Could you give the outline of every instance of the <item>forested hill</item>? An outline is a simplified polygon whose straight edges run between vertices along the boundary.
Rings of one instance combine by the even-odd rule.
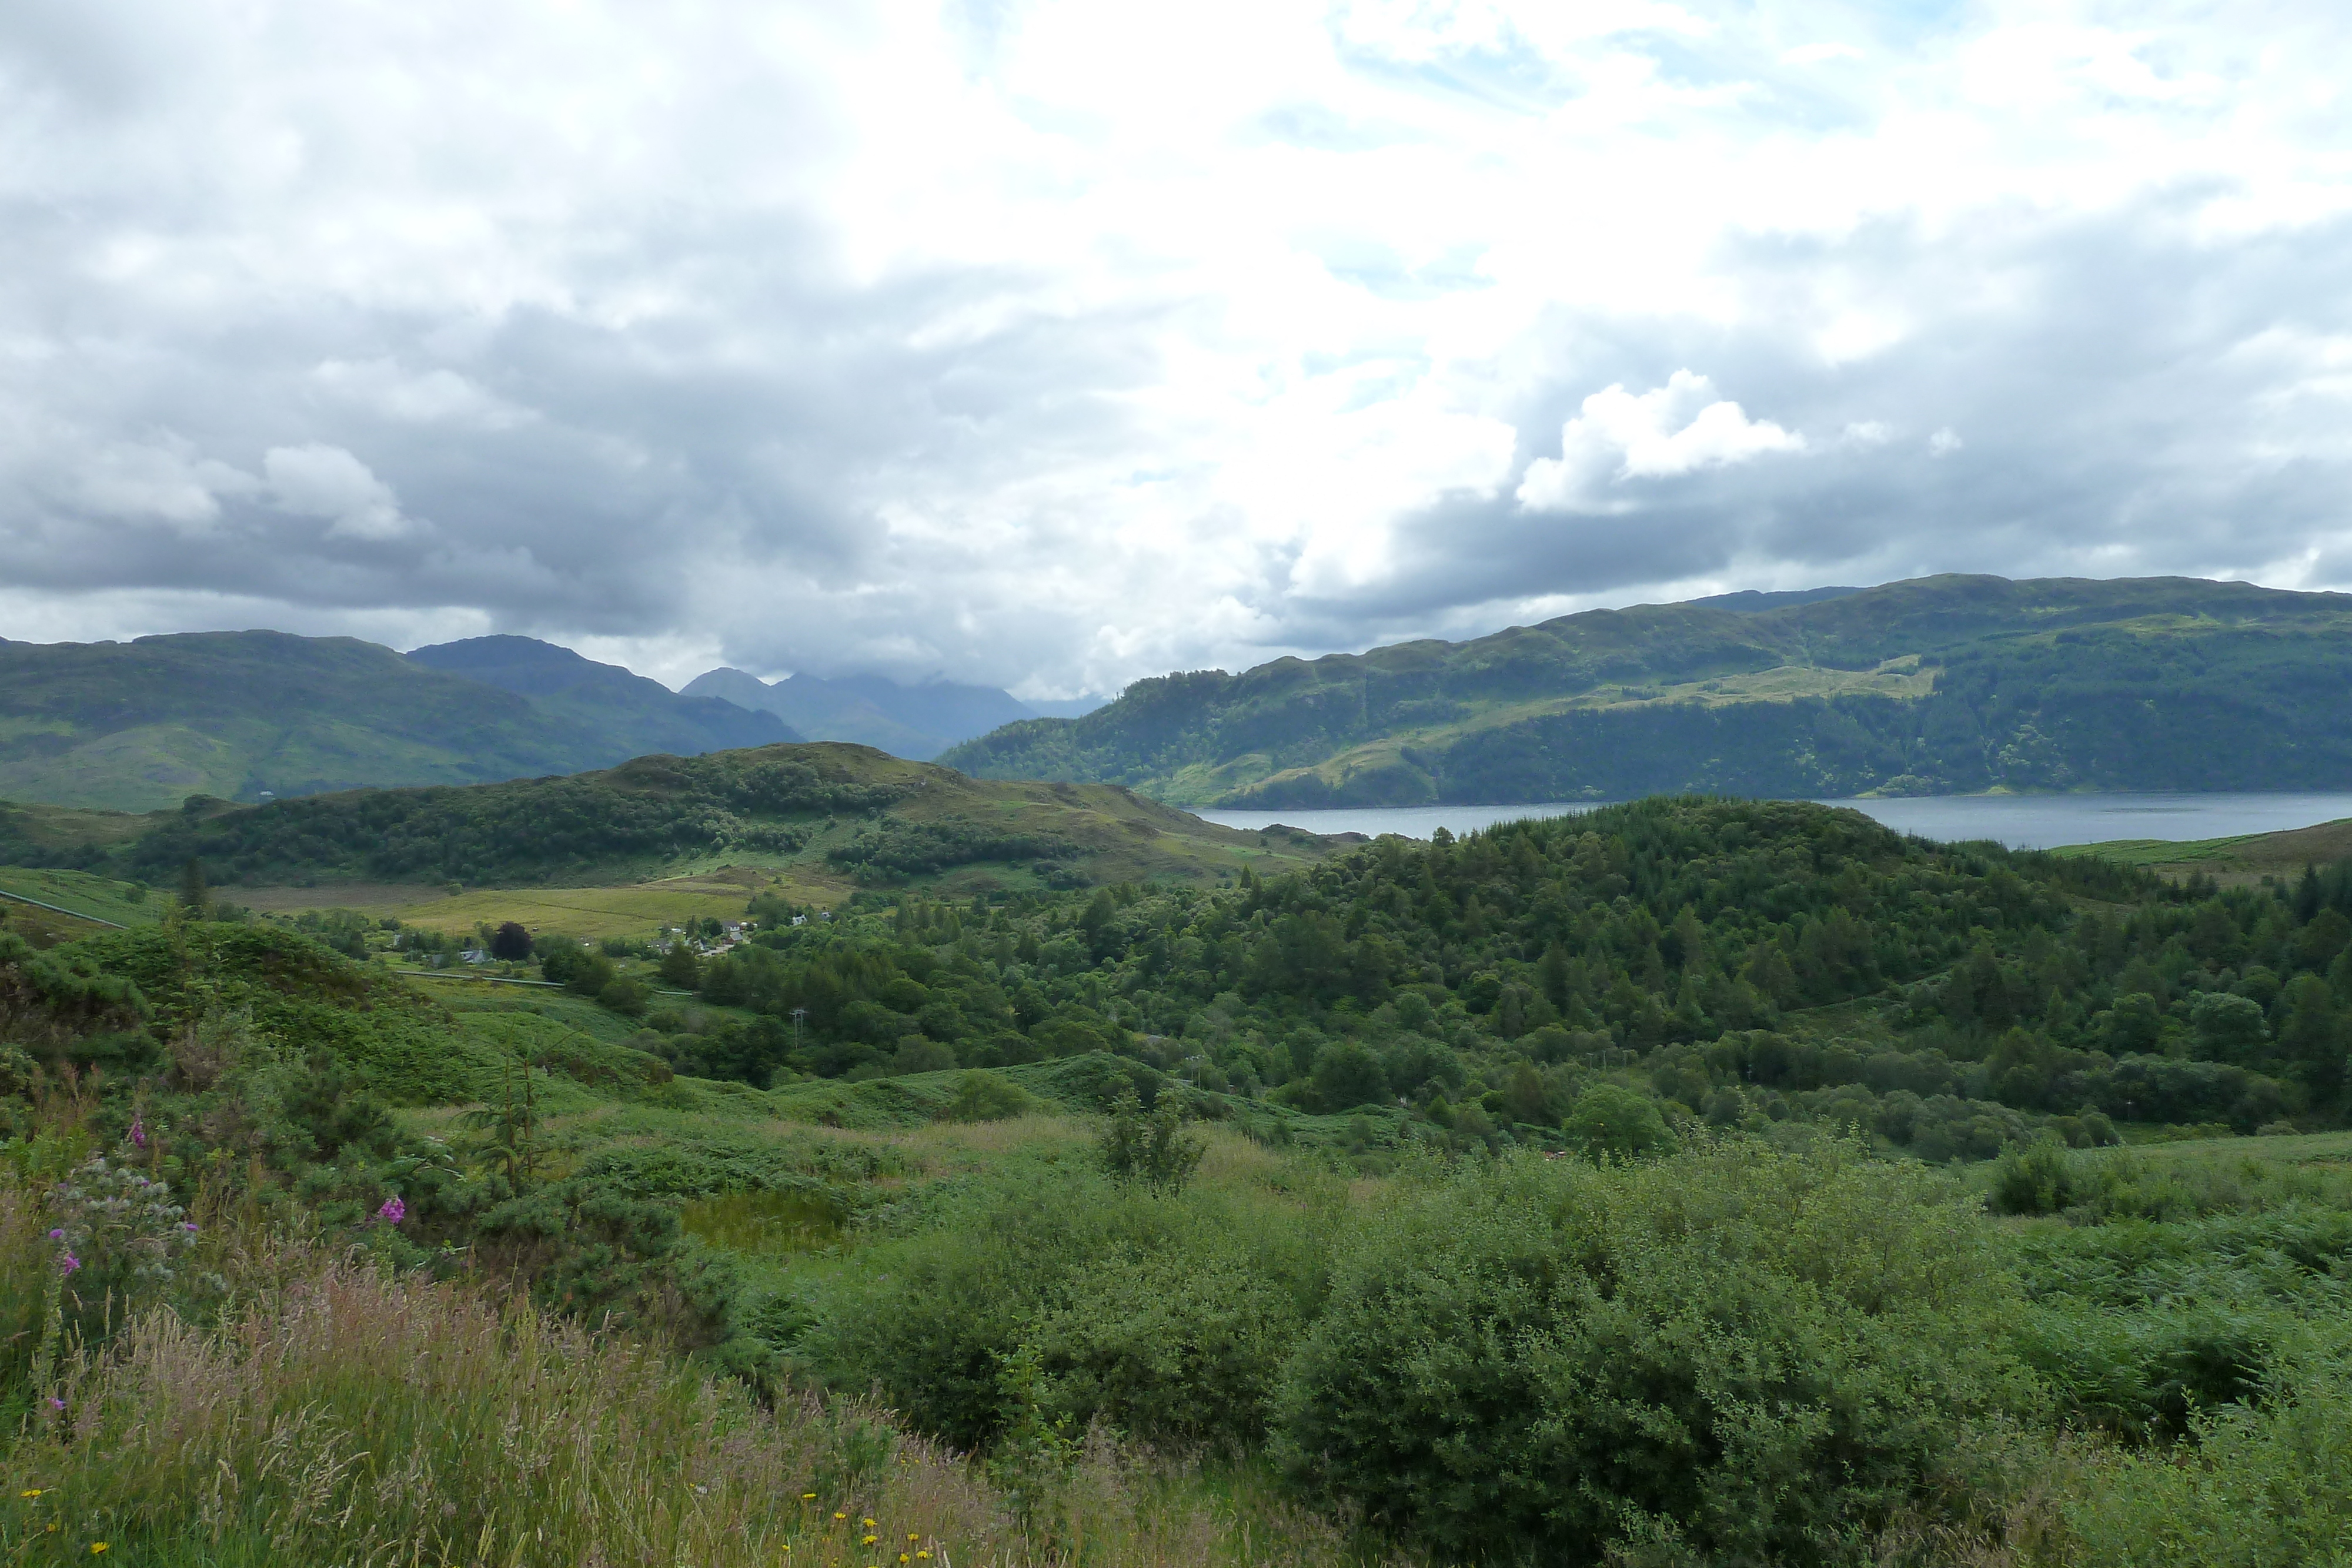
[[[256,631],[152,636],[121,643],[0,644],[0,798],[138,811],[177,806],[191,794],[249,800],[368,786],[476,782],[601,768],[639,755],[752,746],[793,737],[780,719],[714,700],[681,698],[653,682],[529,639],[483,639],[426,651],[424,662],[360,640]]]
[[[247,806],[194,800],[179,811],[153,814],[135,838],[121,823],[0,810],[0,861],[107,870],[152,882],[170,881],[193,859],[216,883],[269,883],[349,881],[511,885],[630,881],[716,862],[802,869],[842,889],[925,881],[1032,889],[1156,877],[1194,881],[1230,877],[1247,856],[1292,863],[1328,854],[1337,843],[1305,832],[1239,833],[1113,787],[982,781],[861,747],[827,743],[775,746],[690,757],[649,755],[604,771],[479,785],[346,791]]]
[[[869,920],[769,935],[707,969],[704,995],[782,1019],[807,1009],[803,1056],[788,1061],[781,1031],[730,1069],[759,1081],[779,1065],[835,1076],[887,1059],[911,1037],[932,1041],[934,1065],[992,1066],[1098,1047],[1135,1052],[1202,1085],[1322,1112],[1378,1111],[1462,1145],[1553,1127],[1596,1082],[1634,1085],[1670,1122],[1850,1124],[1929,1159],[1984,1158],[2043,1126],[2075,1143],[2111,1139],[2110,1123],[2341,1125],[2352,1028],[2352,864],[2262,890],[2172,883],[2106,862],[1909,840],[1857,813],[1803,803],[1657,799],[1421,844],[1394,838],[1224,894],[1128,887],[1026,908],[905,904],[888,930]]]
[[[2030,580],[1944,575],[1828,596],[1770,596],[1584,612],[1462,643],[1423,641],[1315,660],[1282,659],[1240,674],[1197,672],[1138,682],[1118,702],[1078,719],[1017,723],[942,754],[940,762],[976,775],[1116,781],[1176,804],[1286,807],[1623,799],[1683,789],[1784,797],[2066,789],[2340,789],[2352,775],[2352,597],[2188,579]]]

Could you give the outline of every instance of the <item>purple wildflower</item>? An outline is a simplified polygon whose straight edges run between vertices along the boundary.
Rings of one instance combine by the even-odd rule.
[[[53,1240],[62,1240],[64,1237],[64,1232],[62,1228],[53,1228],[48,1234],[48,1238]]]
[[[129,1132],[129,1137],[133,1145],[143,1150],[147,1145],[147,1134],[143,1124],[143,1114],[135,1114]]]
[[[82,1267],[80,1260],[69,1251],[62,1255],[59,1264],[61,1273],[68,1275]]]
[[[66,1409],[66,1401],[60,1397],[53,1396],[48,1397],[48,1402],[55,1410],[61,1412]]]
[[[189,1221],[183,1224],[183,1228],[186,1233],[193,1235],[198,1232],[198,1225],[194,1222]]]
[[[377,1212],[376,1218],[380,1220],[396,1226],[404,1219],[405,1208],[402,1198],[396,1194],[386,1200]]]

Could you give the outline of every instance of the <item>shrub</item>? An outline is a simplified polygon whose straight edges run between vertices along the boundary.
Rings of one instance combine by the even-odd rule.
[[[1593,1166],[1517,1156],[1406,1194],[1354,1225],[1337,1259],[1330,1303],[1291,1362],[1278,1402],[1279,1448],[1296,1479],[1459,1556],[1539,1553],[1548,1561],[1598,1562],[1638,1542],[1674,1540],[1706,1562],[1816,1562],[1840,1559],[1877,1518],[1915,1493],[1972,1417],[2028,1404],[2032,1385],[2003,1345],[2000,1321],[2017,1306],[2015,1285],[1989,1254],[1990,1228],[1947,1180],[1922,1169],[1868,1165],[1855,1145],[1822,1143],[1792,1154],[1731,1140],[1643,1166]]]
[[[1995,1167],[1990,1203],[1997,1213],[2025,1216],[2056,1213],[2074,1204],[2078,1185],[2072,1159],[2063,1145],[2046,1136],[2028,1145],[2013,1145],[2004,1151]]]
[[[1182,1112],[1174,1093],[1159,1094],[1150,1112],[1147,1113],[1132,1088],[1114,1101],[1109,1120],[1100,1135],[1099,1153],[1105,1172],[1121,1185],[1139,1184],[1154,1192],[1178,1191],[1187,1184],[1206,1151],[1204,1143],[1181,1133]]]
[[[2114,1563],[2179,1563],[2207,1568],[2270,1568],[2271,1564],[2340,1563],[2344,1542],[2352,1531],[2352,1384],[2340,1368],[2305,1368],[2280,1379],[2279,1398],[2259,1409],[2238,1405],[2198,1419],[2196,1448],[2189,1454],[2103,1451],[2065,1477],[2054,1501],[2070,1562]]]
[[[1034,1354],[1044,1414],[1083,1427],[1097,1417],[1137,1437],[1245,1442],[1261,1434],[1279,1365],[1320,1299],[1327,1217],[1321,1207],[1255,1193],[1247,1200],[1197,1189],[1171,1198],[1124,1190],[1091,1172],[1057,1167],[1045,1174],[1008,1176],[951,1195],[927,1214],[920,1231],[871,1250],[857,1276],[842,1280],[819,1301],[801,1349],[823,1376],[844,1389],[874,1389],[920,1426],[967,1447],[996,1436],[1006,1419],[1003,1369],[1026,1348]]]
[[[988,1071],[970,1071],[956,1079],[954,1092],[938,1113],[939,1120],[972,1123],[1005,1120],[1039,1109],[1041,1103],[1011,1081]]]
[[[597,1000],[607,1009],[626,1018],[640,1018],[646,1012],[651,994],[642,980],[634,976],[621,975],[609,981],[597,995]]]
[[[1664,1152],[1675,1145],[1655,1103],[1619,1085],[1595,1084],[1580,1094],[1564,1124],[1566,1131],[1589,1155],[1630,1159]]]

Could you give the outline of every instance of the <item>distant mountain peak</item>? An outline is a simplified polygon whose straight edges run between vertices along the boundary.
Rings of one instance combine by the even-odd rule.
[[[999,689],[938,679],[909,685],[878,674],[851,674],[830,679],[800,673],[772,684],[734,667],[720,667],[696,678],[682,689],[687,695],[716,697],[777,715],[811,739],[855,742],[913,760],[928,760],[950,746],[1021,719],[1037,716],[1036,711]]]

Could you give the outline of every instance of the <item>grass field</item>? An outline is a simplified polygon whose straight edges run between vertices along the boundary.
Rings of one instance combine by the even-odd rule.
[[[159,919],[169,902],[168,895],[144,890],[135,883],[120,882],[76,871],[0,867],[0,892],[57,906],[75,914],[121,925],[151,925]]]
[[[2060,847],[2051,852],[2067,856],[2096,855],[2179,878],[2201,872],[2223,885],[2253,885],[2265,877],[2284,879],[2298,876],[2306,865],[2325,866],[2352,856],[2352,818],[2287,831],[2195,841],[2131,840]]]
[[[2332,1165],[2352,1163],[2352,1131],[2335,1131],[2304,1134],[2229,1137],[2129,1145],[2128,1152],[2134,1157],[2168,1163],[2189,1164],[2203,1162],[2227,1165],[2252,1159],[2280,1165]]]
[[[588,939],[614,936],[646,937],[661,927],[705,918],[740,920],[751,892],[774,885],[773,879],[750,871],[719,875],[678,878],[628,886],[593,888],[477,889],[456,895],[427,896],[404,904],[387,904],[370,912],[393,915],[406,925],[457,934],[472,932],[479,923],[518,922],[535,933],[558,932]],[[322,907],[331,904],[333,889],[314,889]]]

